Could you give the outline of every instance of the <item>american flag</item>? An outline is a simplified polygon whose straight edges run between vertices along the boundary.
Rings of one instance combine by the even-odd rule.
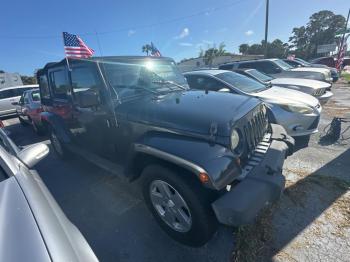
[[[153,43],[151,41],[151,56],[161,57],[162,56],[159,50],[155,47]]]
[[[348,35],[344,38],[343,44],[340,44],[339,50],[338,57],[336,64],[336,68],[337,70],[341,70],[342,68],[341,69],[344,59],[345,55],[347,51],[347,40],[350,34]]]
[[[63,32],[64,46],[66,57],[71,58],[87,58],[91,57],[94,53],[94,50],[88,47],[79,36],[65,32]]]

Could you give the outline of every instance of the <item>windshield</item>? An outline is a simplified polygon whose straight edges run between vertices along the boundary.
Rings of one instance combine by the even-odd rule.
[[[256,79],[257,79],[262,82],[268,82],[274,79],[274,78],[263,73],[255,69],[250,69],[252,70],[247,70],[246,73],[250,75]]]
[[[218,78],[226,82],[236,88],[246,93],[253,93],[261,91],[267,89],[267,86],[257,81],[245,76],[232,72],[224,72],[226,73],[221,73],[215,76]]]
[[[134,95],[141,91],[146,91],[154,93],[166,92],[173,90],[181,90],[181,86],[188,87],[186,80],[177,68],[175,62],[167,60],[143,59],[136,61],[131,61],[130,63],[112,62],[103,62],[102,65],[107,81],[120,98]]]
[[[282,60],[278,59],[277,59],[273,61],[275,62],[275,63],[284,70],[288,70],[293,69],[293,66],[292,66],[288,64]]]
[[[299,58],[295,58],[295,60],[299,62],[303,65],[305,66],[309,66],[312,65],[308,62],[304,60]]]
[[[40,95],[39,91],[34,91],[33,93],[32,91],[31,97],[32,95],[32,100],[36,102],[40,101]]]

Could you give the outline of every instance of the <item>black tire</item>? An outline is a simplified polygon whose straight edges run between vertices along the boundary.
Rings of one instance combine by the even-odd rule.
[[[58,137],[54,129],[52,128],[50,128],[50,137],[51,145],[55,152],[58,157],[63,160],[67,159],[68,155],[68,152],[64,145],[64,144]]]
[[[177,241],[183,244],[195,247],[202,246],[210,240],[217,229],[218,223],[210,205],[209,194],[205,194],[202,188],[196,182],[178,175],[170,169],[159,165],[150,165],[143,170],[142,175],[142,180],[143,194],[146,204],[162,229],[170,236]],[[153,182],[157,182],[162,181],[167,183],[181,195],[182,199],[186,202],[192,221],[190,228],[187,232],[180,232],[175,230],[163,220],[153,204],[151,198],[151,186]]]
[[[21,125],[26,126],[27,124],[19,115],[18,117],[19,121]]]
[[[35,123],[36,122],[31,119],[31,124],[35,133],[40,136],[46,135],[45,134],[44,126],[41,126]]]

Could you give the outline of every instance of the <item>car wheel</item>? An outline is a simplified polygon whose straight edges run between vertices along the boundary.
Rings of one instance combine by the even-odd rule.
[[[19,121],[21,125],[26,126],[27,124],[19,115],[18,117]]]
[[[143,180],[143,193],[146,204],[161,227],[165,232],[178,242],[191,246],[201,246],[211,239],[217,228],[217,221],[212,210],[206,194],[202,192],[200,186],[180,176],[173,171],[162,166],[154,165],[145,168],[142,174]]]
[[[41,136],[45,134],[44,127],[40,126],[37,124],[31,119],[31,124],[34,130],[37,135]]]
[[[59,157],[59,158],[64,159],[66,159],[67,155],[67,152],[62,142],[58,137],[55,131],[52,129],[50,132],[50,138],[51,144],[54,150]]]

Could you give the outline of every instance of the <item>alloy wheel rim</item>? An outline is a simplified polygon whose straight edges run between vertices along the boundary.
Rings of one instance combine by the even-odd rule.
[[[167,182],[160,180],[154,180],[150,185],[149,191],[152,204],[155,209],[162,220],[175,231],[183,233],[187,232],[191,229],[192,225],[192,218],[190,210],[186,202],[179,192],[169,184]]]

